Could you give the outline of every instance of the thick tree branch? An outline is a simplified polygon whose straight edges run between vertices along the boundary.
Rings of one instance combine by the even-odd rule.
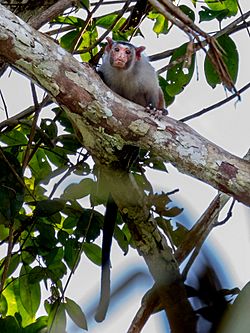
[[[188,301],[186,291],[180,274],[178,265],[173,255],[171,250],[168,246],[165,238],[160,232],[154,219],[150,214],[150,210],[147,206],[147,199],[143,189],[139,188],[132,175],[118,168],[112,169],[101,166],[102,174],[109,186],[112,196],[118,206],[123,219],[127,224],[133,237],[133,242],[136,247],[139,254],[142,255],[155,281],[155,289],[157,292],[157,296],[166,312],[172,332],[180,333],[183,332],[196,332],[196,318]]]
[[[115,159],[114,152],[119,151],[126,144],[136,145],[148,150],[165,160],[170,162],[183,172],[203,181],[235,198],[246,205],[250,205],[250,163],[231,154],[202,137],[188,126],[166,116],[165,121],[158,122],[149,117],[140,106],[125,100],[109,90],[91,68],[86,64],[81,64],[68,53],[46,37],[33,29],[0,5],[1,14],[0,21],[0,55],[8,62],[40,85],[51,94],[52,98],[65,110],[76,128],[78,135],[86,149],[100,162],[108,164]]]

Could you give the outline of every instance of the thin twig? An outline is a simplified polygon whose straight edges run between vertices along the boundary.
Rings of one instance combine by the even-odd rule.
[[[4,267],[3,272],[1,277],[0,290],[0,295],[1,295],[4,288],[5,282],[7,278],[7,275],[10,263],[13,246],[13,221],[12,221],[9,226],[9,230],[8,245],[7,254],[4,260]]]
[[[115,20],[114,21],[106,31],[89,47],[87,48],[82,49],[84,50],[79,50],[74,53],[75,54],[80,54],[89,52],[97,46],[103,41],[105,37],[107,37],[110,32],[115,26],[120,19],[126,11],[127,11],[130,4],[133,0],[127,0],[124,6],[118,14]]]
[[[214,223],[214,227],[220,226],[225,224],[232,216],[232,211],[234,206],[236,202],[235,199],[233,199],[228,211],[226,217],[221,221],[217,221],[219,222]]]
[[[233,99],[237,97],[238,98],[240,94],[241,94],[246,90],[250,88],[250,82],[244,86],[236,93],[235,93],[228,97],[210,106],[192,114],[183,118],[179,119],[179,121],[184,122],[185,122],[198,117],[215,109],[225,104]]]
[[[3,94],[1,89],[0,91],[0,95],[4,108],[5,113],[7,120],[9,118],[8,111],[8,110]]]
[[[35,110],[36,110],[35,113],[32,123],[31,129],[29,137],[28,145],[27,146],[24,154],[22,166],[23,170],[25,170],[29,162],[30,158],[30,152],[33,140],[35,136],[37,123],[38,121],[39,114],[41,110],[40,106],[38,102],[37,94],[36,93],[35,86],[31,81],[31,87],[34,104]]]

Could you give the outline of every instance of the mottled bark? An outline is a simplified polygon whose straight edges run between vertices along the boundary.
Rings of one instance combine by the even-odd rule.
[[[0,31],[0,55],[14,67],[18,69],[35,81],[51,94],[54,100],[65,109],[69,117],[75,126],[79,136],[85,146],[100,162],[108,164],[116,158],[114,152],[119,151],[126,144],[134,145],[147,149],[164,160],[172,163],[181,171],[205,182],[245,204],[250,206],[250,163],[226,151],[207,140],[188,126],[169,117],[165,117],[163,121],[159,122],[151,118],[141,107],[121,98],[108,89],[101,81],[97,74],[86,64],[81,64],[68,53],[46,37],[34,30],[1,6]]]

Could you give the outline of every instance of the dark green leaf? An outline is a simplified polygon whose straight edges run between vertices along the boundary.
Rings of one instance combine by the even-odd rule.
[[[96,239],[100,234],[100,230],[103,224],[103,217],[100,213],[90,209],[85,209],[79,218],[77,225],[77,228],[75,232],[75,236],[79,238],[83,236],[86,240],[88,242],[90,242]]]
[[[234,42],[229,36],[225,35],[223,35],[216,40],[219,44],[221,48],[222,58],[233,81],[235,83],[238,75],[239,57],[238,52],[236,46]],[[206,55],[204,66],[205,73],[208,84],[213,88],[215,88],[217,84],[218,84],[222,83],[220,78],[213,66],[210,60],[208,55]]]
[[[70,229],[74,228],[77,224],[79,218],[75,216],[69,216],[64,220],[63,225],[63,229]]]
[[[66,300],[65,307],[68,314],[74,323],[79,327],[85,330],[87,330],[87,323],[86,318],[80,306],[72,300],[66,297]]]
[[[195,20],[195,14],[193,10],[189,7],[185,5],[181,5],[180,4],[179,9],[181,9],[181,11],[185,14],[194,22]]]
[[[167,71],[167,82],[166,91],[170,96],[174,96],[180,93],[184,88],[190,81],[193,75],[194,69],[194,63],[195,58],[194,54],[191,58],[192,59],[189,68],[184,68],[184,62],[177,64]],[[178,58],[186,55],[188,43],[185,43],[176,50],[173,54],[170,60],[170,63],[178,59]]]
[[[51,225],[44,223],[41,222],[37,224],[37,229],[39,232],[40,233],[36,238],[37,243],[41,250],[42,249],[50,250],[53,248],[54,248],[57,242],[57,240],[55,237],[55,231],[53,227]]]
[[[60,40],[60,46],[68,51],[72,51],[79,37],[79,30],[74,30],[72,31],[71,31],[62,36]]]
[[[71,15],[67,16],[59,16],[53,20],[52,19],[52,24],[55,23],[62,25],[64,24],[71,25],[75,27],[82,27],[84,24],[85,23],[82,19],[75,16],[70,16]]]
[[[59,230],[57,236],[59,242],[63,245],[65,245],[67,243],[69,236],[68,232],[67,232],[63,230]]]
[[[2,293],[0,296],[0,312],[1,316],[5,317],[7,313],[8,307],[7,301],[4,295]],[[5,331],[1,331],[0,329],[0,332],[4,332]]]
[[[43,149],[41,149],[39,148],[34,155],[29,163],[29,167],[31,168],[32,174],[35,178],[35,184],[37,184],[50,174],[52,172],[50,164],[49,164]]]
[[[64,149],[68,151],[68,153],[72,153],[76,152],[77,149],[82,147],[81,143],[80,143],[75,135],[71,134],[65,134],[57,137],[57,142],[58,142],[63,146],[63,150]],[[62,149],[62,147],[60,148]]]
[[[89,0],[80,0],[80,4],[81,4],[83,8],[89,9],[90,8],[90,4]]]
[[[116,240],[119,246],[122,250],[124,253],[124,255],[127,254],[129,247],[129,242],[124,232],[117,226],[116,225],[114,232],[114,237]]]
[[[70,121],[67,116],[65,111],[58,107],[57,107],[50,110],[56,114],[56,121],[63,127],[65,131],[70,133],[73,134],[74,132],[72,125]]]
[[[48,118],[46,118],[41,120],[41,125],[40,125],[42,130],[52,139],[56,137],[58,132],[57,127],[54,121]]]
[[[46,277],[46,272],[44,268],[39,266],[35,266],[37,267],[32,268],[28,276],[28,280],[30,284],[38,283]]]
[[[55,282],[56,282],[62,278],[67,272],[67,268],[63,262],[58,262],[58,261],[49,265],[47,272],[49,277]]]
[[[5,227],[2,223],[1,225],[2,222],[0,217],[0,240],[3,240],[7,238],[9,234],[9,228]],[[4,218],[3,223],[7,223],[6,218],[5,220]]]
[[[0,134],[0,141],[5,143],[9,145],[10,146],[19,145],[17,146],[23,145],[27,145],[28,140],[26,136],[20,131],[16,129],[12,129],[11,131],[6,134]]]
[[[47,316],[43,316],[38,318],[37,317],[36,322],[35,322],[31,324],[26,327],[25,328],[23,333],[40,333],[44,332],[41,330],[47,328],[48,318]]]
[[[27,245],[26,247],[24,247],[21,255],[21,259],[24,264],[30,264],[36,259],[37,251],[37,247],[33,246],[28,246],[27,242],[26,243],[25,245]]]
[[[38,283],[30,283],[29,278],[29,274],[31,270],[30,266],[26,265],[23,265],[21,269],[19,277],[20,297],[22,304],[25,309],[30,315],[31,317],[35,317],[35,315],[39,307],[41,298],[40,284]]]
[[[94,189],[96,183],[91,179],[90,178],[86,178],[82,180],[77,184],[71,184],[67,187],[66,188],[61,196],[62,199],[67,200],[74,200],[82,198],[90,194]]]
[[[20,262],[20,255],[18,254],[14,254],[11,258],[8,269],[7,275],[8,277],[12,275],[13,273],[17,268]]]
[[[48,266],[56,262],[60,262],[63,258],[64,254],[63,248],[61,247],[55,247],[51,249],[48,254],[44,256],[44,259],[47,265]]]
[[[24,189],[22,184],[23,178],[22,173],[22,169],[20,164],[16,157],[10,153],[1,151],[0,158],[0,203],[1,201],[0,209],[0,213],[7,219],[6,223],[13,219],[18,213],[22,206],[24,198]]]
[[[64,258],[68,266],[71,270],[75,270],[80,259],[79,250],[79,245],[77,240],[75,239],[70,238],[65,245]]]
[[[11,316],[7,316],[6,318],[0,318],[0,332],[5,333],[22,333],[22,329],[19,327],[18,323],[15,318]]]
[[[199,14],[200,18],[200,22],[206,21],[210,21],[216,18],[217,19],[220,21],[228,16],[230,10],[226,9],[220,11],[216,11],[209,9],[205,7],[204,7],[203,11],[200,11]]]
[[[48,318],[48,332],[51,333],[65,333],[66,327],[66,319],[65,304],[60,302],[61,301],[57,301],[52,305]]]
[[[167,92],[167,87],[168,85],[167,80],[166,80],[161,76],[159,76],[159,83],[164,95],[165,105],[167,106],[171,105],[174,101],[175,100],[175,96],[170,96]]]
[[[93,243],[84,243],[83,246],[83,250],[87,257],[94,263],[99,266],[101,266],[101,248],[97,245]]]
[[[63,200],[55,199],[53,200],[44,200],[38,201],[36,207],[35,212],[37,216],[42,217],[47,217],[52,215],[56,213],[61,211],[64,207],[65,206],[65,202]]]

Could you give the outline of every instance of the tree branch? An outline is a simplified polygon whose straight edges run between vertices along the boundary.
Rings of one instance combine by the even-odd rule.
[[[138,146],[147,150],[176,166],[180,171],[203,181],[217,189],[230,195],[246,205],[250,205],[250,180],[249,175],[250,163],[231,154],[207,140],[188,126],[169,117],[165,117],[161,122],[151,118],[145,113],[143,108],[118,96],[105,86],[96,73],[86,64],[81,64],[68,53],[42,34],[34,30],[2,6],[0,7],[2,14],[0,20],[0,55],[15,67],[47,90],[55,101],[65,110],[75,127],[79,138],[85,147],[94,157],[102,163],[109,164],[115,159],[114,152],[120,151],[123,146],[128,144]]]

